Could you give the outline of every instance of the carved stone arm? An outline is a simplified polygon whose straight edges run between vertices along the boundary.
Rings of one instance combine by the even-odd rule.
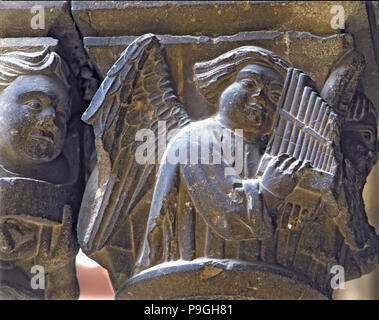
[[[268,237],[272,234],[272,223],[268,211],[265,207],[258,180],[242,180],[238,175],[225,175],[223,165],[201,165],[182,165],[181,170],[189,191],[191,197],[202,215],[209,225],[217,232],[225,238],[230,240],[261,239]]]

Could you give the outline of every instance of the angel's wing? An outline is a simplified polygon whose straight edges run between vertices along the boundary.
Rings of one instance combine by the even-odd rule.
[[[79,242],[87,250],[91,251],[101,249],[111,234],[119,220],[126,217],[138,203],[146,192],[154,185],[158,156],[156,151],[154,155],[155,159],[151,159],[144,165],[137,163],[135,159],[135,151],[141,143],[135,141],[137,131],[143,129],[151,129],[154,133],[156,147],[158,139],[158,121],[166,121],[167,137],[171,130],[183,127],[189,123],[190,119],[172,89],[167,65],[160,45],[156,37],[150,33],[140,37],[130,44],[112,67],[96,93],[89,107],[83,115],[82,120],[93,126],[95,135],[98,160],[98,165],[92,177],[92,183],[87,183],[84,202],[79,216],[78,233]],[[96,191],[91,184],[97,183]]]

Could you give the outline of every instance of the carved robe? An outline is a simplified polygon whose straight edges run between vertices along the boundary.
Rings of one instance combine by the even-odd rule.
[[[227,163],[225,157],[220,158],[220,150],[226,151],[222,144],[223,134],[230,133],[232,154],[236,160],[235,135],[222,126],[216,119],[212,118],[189,125],[171,140],[163,156],[157,178],[145,238],[136,267],[137,272],[164,262],[182,259],[191,260],[202,257],[239,259],[247,261],[256,261],[261,259],[261,239],[268,239],[272,237],[273,225],[271,218],[263,199],[258,181],[252,180],[245,180],[241,177],[247,172],[228,174],[224,173],[226,168],[235,168],[235,163]],[[168,157],[184,146],[187,151],[187,163],[181,159],[180,163],[172,164]],[[201,158],[201,149],[204,148],[203,138],[209,138],[209,164],[204,164],[204,158]],[[198,150],[197,164],[190,160],[190,153]],[[193,139],[194,132],[201,139]],[[249,144],[244,140],[245,151]],[[216,158],[221,159],[218,164]]]

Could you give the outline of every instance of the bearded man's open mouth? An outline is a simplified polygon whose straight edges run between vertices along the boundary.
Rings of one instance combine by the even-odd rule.
[[[32,132],[29,137],[34,140],[40,141],[44,141],[53,144],[55,144],[54,139],[54,135],[52,132],[45,130],[40,130]]]

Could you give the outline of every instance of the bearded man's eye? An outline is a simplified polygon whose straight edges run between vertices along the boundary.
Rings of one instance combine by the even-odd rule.
[[[42,104],[39,100],[35,99],[27,101],[24,103],[31,109],[35,111],[40,111],[42,108]]]
[[[372,140],[372,136],[371,132],[367,131],[362,131],[361,134],[367,141],[371,142]]]

